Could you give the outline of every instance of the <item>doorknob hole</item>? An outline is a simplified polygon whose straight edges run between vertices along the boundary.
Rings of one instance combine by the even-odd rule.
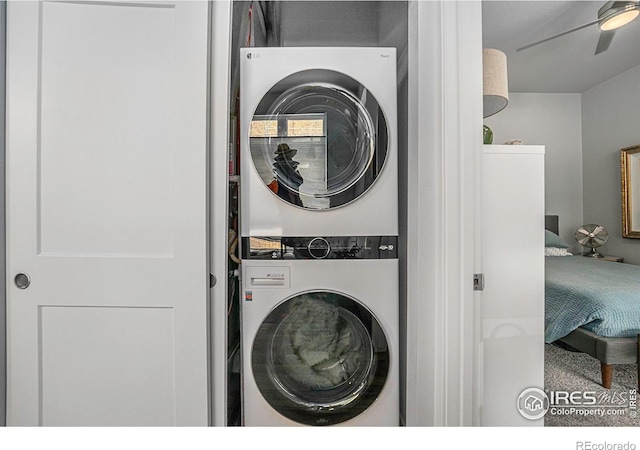
[[[29,287],[30,283],[30,277],[26,274],[24,273],[20,273],[15,276],[14,281],[16,285],[19,289],[25,289]]]

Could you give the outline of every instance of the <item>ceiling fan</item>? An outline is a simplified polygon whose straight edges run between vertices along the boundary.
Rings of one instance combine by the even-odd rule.
[[[615,34],[615,30],[629,23],[638,17],[640,13],[640,1],[608,1],[598,10],[598,19],[594,21],[545,39],[533,43],[517,49],[516,51],[520,51],[579,30],[588,27],[597,23],[600,30],[600,36],[595,53],[596,55],[607,50]]]

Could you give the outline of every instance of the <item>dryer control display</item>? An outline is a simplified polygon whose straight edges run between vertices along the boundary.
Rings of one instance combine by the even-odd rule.
[[[289,259],[394,259],[398,257],[398,238],[394,236],[334,236],[332,237],[251,237],[242,239],[242,259],[268,260]]]

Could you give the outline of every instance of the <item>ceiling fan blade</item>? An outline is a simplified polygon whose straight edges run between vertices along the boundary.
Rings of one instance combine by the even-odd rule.
[[[599,20],[585,24],[556,35],[547,38],[533,43],[517,49],[515,50],[518,51],[524,50],[537,45],[547,42],[551,40],[568,34],[582,29],[595,24],[599,23]]]
[[[607,31],[601,31],[601,32],[595,53],[596,55],[607,50],[612,40],[616,30],[611,30]]]

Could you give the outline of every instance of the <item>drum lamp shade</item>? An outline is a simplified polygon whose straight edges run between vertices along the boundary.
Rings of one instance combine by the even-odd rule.
[[[500,50],[487,48],[483,50],[483,117],[485,118],[493,115],[499,112],[507,106],[508,102],[508,88],[507,65],[506,55]]]

